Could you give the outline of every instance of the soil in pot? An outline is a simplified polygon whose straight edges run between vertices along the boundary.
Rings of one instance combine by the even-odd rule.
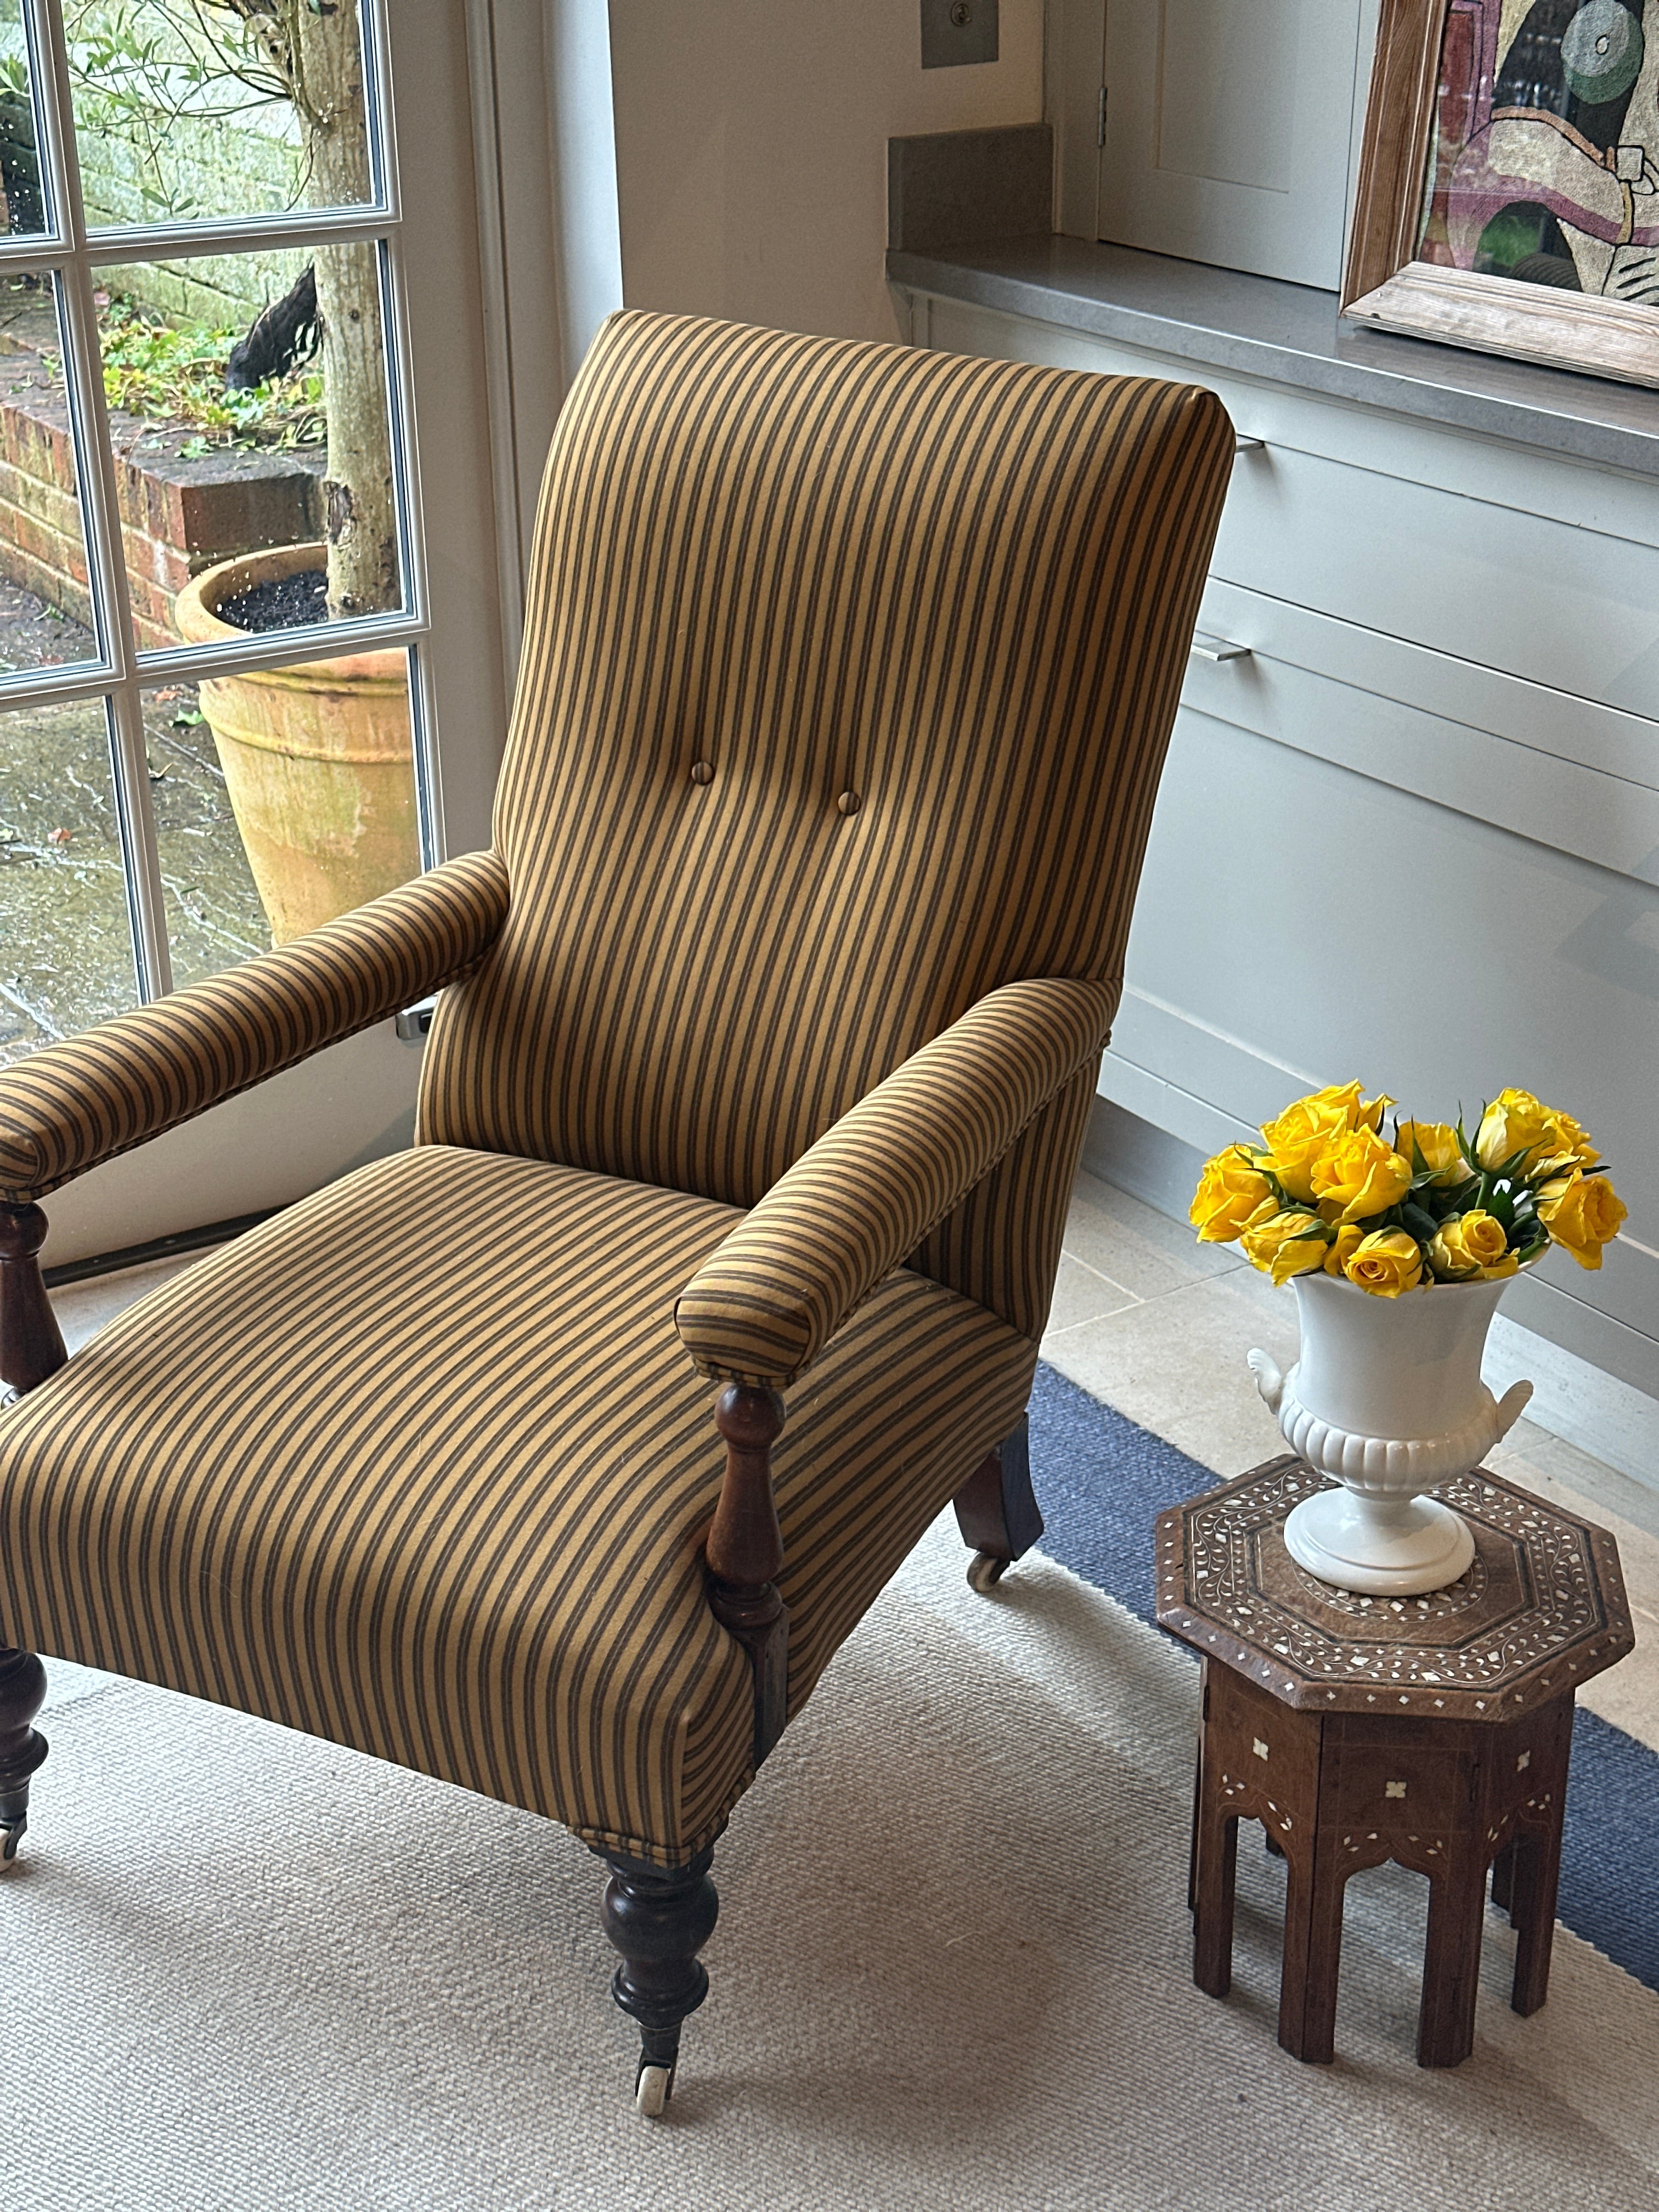
[[[312,568],[286,576],[266,579],[219,601],[214,611],[221,621],[243,630],[256,633],[322,623],[327,618],[327,571]]]

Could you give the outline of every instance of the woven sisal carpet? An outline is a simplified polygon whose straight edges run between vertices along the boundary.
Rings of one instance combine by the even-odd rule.
[[[1140,1620],[1058,1564],[1035,1557],[989,1601],[968,1592],[954,1528],[939,1528],[843,1654],[738,1814],[716,1858],[726,1915],[708,1951],[714,1995],[690,2029],[680,2095],[654,2127],[632,2113],[630,2031],[604,1996],[610,1960],[596,1924],[599,1865],[559,1832],[524,1815],[252,1721],[142,1688],[62,1668],[25,1867],[0,1887],[6,2203],[39,2212],[590,2207],[836,2212],[842,2208],[1190,2208],[1367,2212],[1408,2200],[1420,2212],[1650,2212],[1659,2197],[1659,1996],[1564,1929],[1549,2006],[1529,2022],[1506,2009],[1507,1929],[1492,1917],[1475,2056],[1455,2073],[1421,2073],[1412,2058],[1425,1887],[1393,1869],[1351,1885],[1335,2066],[1300,2067],[1273,2043],[1279,1869],[1243,1831],[1235,1994],[1218,2005],[1191,1986],[1183,1891],[1196,1672]]]

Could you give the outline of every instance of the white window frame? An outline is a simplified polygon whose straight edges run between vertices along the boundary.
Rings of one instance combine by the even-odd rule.
[[[431,635],[409,343],[403,228],[392,117],[381,89],[392,82],[383,0],[358,0],[365,52],[365,106],[377,199],[361,209],[89,228],[82,204],[70,70],[60,5],[51,0],[25,0],[24,20],[48,225],[40,234],[0,240],[0,275],[54,276],[64,355],[64,389],[74,441],[97,659],[0,676],[0,712],[19,704],[105,701],[139,1001],[162,997],[173,988],[157,833],[150,801],[141,695],[146,687],[307,662],[370,649],[407,649],[422,856],[428,866],[443,854],[430,653],[421,650]],[[207,645],[139,648],[133,630],[118,512],[116,465],[109,435],[94,303],[97,269],[115,262],[362,241],[378,244],[404,611]]]

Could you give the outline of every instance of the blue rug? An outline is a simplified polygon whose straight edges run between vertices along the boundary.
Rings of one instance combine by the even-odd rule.
[[[1043,1364],[1039,1365],[1030,1409],[1033,1482],[1047,1526],[1042,1549],[1149,1623],[1153,1618],[1153,1520],[1160,1510],[1214,1486],[1217,1474],[1093,1398]],[[1576,1715],[1558,1911],[1561,1923],[1650,1988],[1659,1991],[1659,1756],[1582,1706]]]

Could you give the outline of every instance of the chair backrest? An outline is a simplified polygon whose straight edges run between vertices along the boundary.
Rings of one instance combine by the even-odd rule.
[[[537,1157],[748,1206],[848,1107],[988,991],[1016,977],[1060,975],[1120,981],[1132,902],[1232,450],[1225,411],[1205,390],[630,312],[605,323],[562,411],[542,489],[513,730],[496,803],[495,841],[511,874],[511,917],[481,971],[444,997],[428,1046],[419,1122],[422,1139]],[[1034,1334],[1046,1312],[1093,1078],[1085,1072],[916,1261]]]

